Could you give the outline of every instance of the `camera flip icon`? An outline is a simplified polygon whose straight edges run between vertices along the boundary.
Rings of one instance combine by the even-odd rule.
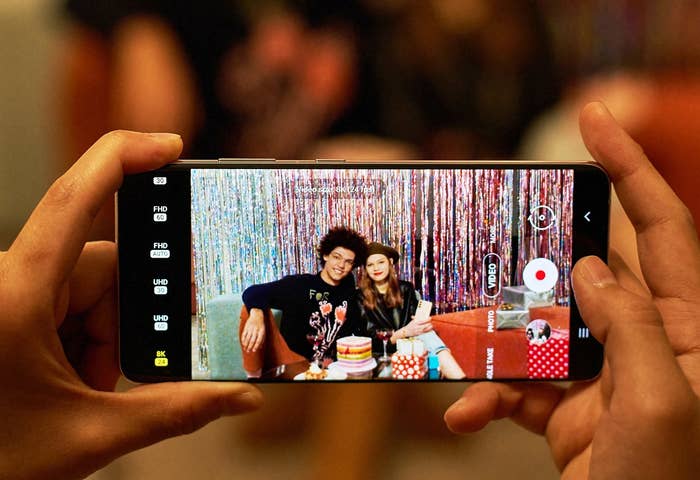
[[[537,205],[530,210],[530,214],[528,217],[529,222],[535,230],[546,230],[555,226],[557,222],[557,218],[553,209],[546,205]]]

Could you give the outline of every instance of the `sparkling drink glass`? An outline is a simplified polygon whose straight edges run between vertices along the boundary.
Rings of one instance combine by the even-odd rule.
[[[387,345],[389,340],[393,334],[393,330],[389,329],[380,329],[375,332],[376,337],[383,342],[383,356],[379,360],[385,362],[391,360],[387,353]]]

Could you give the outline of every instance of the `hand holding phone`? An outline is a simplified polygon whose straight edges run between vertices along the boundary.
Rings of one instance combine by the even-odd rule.
[[[422,299],[418,301],[418,305],[414,316],[414,320],[421,322],[425,321],[429,319],[432,308],[432,302]]]
[[[260,392],[250,384],[170,384],[143,386],[136,390],[122,393],[112,392],[119,377],[117,360],[115,287],[116,249],[112,242],[84,242],[95,214],[106,201],[110,200],[125,173],[141,172],[161,166],[179,156],[182,144],[178,135],[153,135],[130,132],[114,132],[103,137],[67,172],[54,183],[36,208],[8,252],[0,252],[0,378],[3,390],[0,399],[0,478],[43,478],[62,479],[84,477],[125,453],[202,426],[215,418],[254,409],[261,403]]]
[[[415,313],[410,322],[399,331],[399,336],[396,338],[414,337],[433,330],[432,324],[430,320],[430,314],[432,307],[432,302],[420,299]]]
[[[610,173],[622,204],[636,228],[642,268],[649,292],[617,256],[611,258],[612,271],[598,258],[586,258],[578,262],[573,273],[573,283],[579,307],[593,334],[605,345],[606,367],[596,381],[564,389],[550,384],[537,385],[476,383],[445,414],[446,423],[455,432],[470,432],[481,429],[491,420],[507,416],[532,431],[546,436],[558,467],[570,478],[692,478],[697,474],[700,445],[700,384],[698,351],[700,347],[696,313],[700,308],[700,246],[689,212],[647,159],[641,149],[621,128],[602,104],[590,104],[582,112],[580,121],[583,137],[590,152]]]

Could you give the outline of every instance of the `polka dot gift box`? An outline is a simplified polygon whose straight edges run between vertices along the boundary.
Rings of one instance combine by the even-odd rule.
[[[552,337],[540,344],[534,343],[530,343],[528,349],[528,378],[534,379],[545,378],[549,379],[568,378],[569,350],[569,341],[568,334],[563,335],[552,335]]]
[[[400,380],[419,380],[424,378],[427,373],[427,352],[422,341],[415,339],[399,339],[397,342],[397,351],[391,356],[391,364],[392,378]]]

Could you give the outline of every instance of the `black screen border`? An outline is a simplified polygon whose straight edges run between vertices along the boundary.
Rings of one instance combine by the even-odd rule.
[[[182,160],[155,171],[127,176],[117,195],[117,241],[119,249],[119,316],[120,368],[127,379],[143,383],[192,379],[191,324],[192,299],[188,289],[192,273],[191,256],[191,240],[190,169],[248,169],[252,168],[305,169],[504,169],[525,170],[570,169],[574,171],[573,228],[572,266],[583,256],[595,255],[607,261],[611,187],[608,175],[599,164],[592,162],[568,162],[483,161],[455,162],[429,161],[382,162],[360,161],[284,161],[244,159],[240,160]],[[166,235],[174,253],[163,272],[168,275],[171,291],[167,307],[175,319],[188,318],[183,329],[177,319],[178,329],[171,328],[164,343],[162,332],[155,334],[133,319],[145,322],[150,313],[143,314],[144,307],[163,306],[163,301],[148,294],[152,273],[143,257],[153,239],[153,235]],[[579,329],[586,329],[572,294],[571,298],[569,378],[552,381],[590,380],[599,374],[603,363],[603,346],[591,336],[578,336]],[[167,203],[176,215],[170,216],[167,225],[156,225],[151,220],[152,211],[145,207],[156,201]],[[154,352],[166,342],[171,360],[167,368],[154,366]],[[168,189],[154,190],[152,178],[160,174],[168,178]],[[534,381],[526,378],[496,378],[492,381]],[[287,380],[251,380],[266,383],[298,383]],[[482,380],[472,378],[463,380],[438,380],[447,382]],[[406,382],[402,380],[382,380],[382,382]],[[428,379],[416,382],[436,382]]]

